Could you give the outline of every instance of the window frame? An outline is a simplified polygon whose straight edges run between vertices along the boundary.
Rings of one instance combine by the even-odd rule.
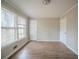
[[[14,27],[10,27],[8,26],[7,28],[6,26],[2,26],[2,24],[1,24],[1,31],[2,29],[14,29],[16,33],[16,35],[14,34],[14,36],[16,37],[15,41],[11,43],[14,43],[15,41],[23,40],[19,38],[19,31],[18,31],[19,29],[24,29],[27,30],[27,25],[23,25],[23,24],[18,24],[18,17],[22,17],[11,11],[3,7],[1,7],[2,8],[1,11],[4,10],[5,13],[5,17],[6,17],[6,13],[10,12],[12,15],[14,15]],[[25,27],[18,27],[18,25],[21,25]],[[27,33],[26,33],[24,38],[26,38],[27,37]],[[25,21],[28,19],[24,18]],[[1,46],[1,47],[4,47],[4,46]],[[25,22],[27,24],[27,22]],[[2,12],[1,12],[2,13]],[[5,19],[6,19],[6,18]],[[26,31],[25,31],[26,32]],[[1,40],[2,41],[2,40]],[[4,43],[3,43],[4,44]],[[8,45],[9,45],[9,44]],[[7,46],[7,45],[6,45]]]

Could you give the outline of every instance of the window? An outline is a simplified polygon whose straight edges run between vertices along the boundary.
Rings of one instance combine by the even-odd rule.
[[[7,45],[12,44],[12,43],[21,39],[26,38],[26,19],[23,19],[23,18],[19,16],[19,17],[14,13],[4,8],[1,9],[1,15],[2,13],[1,18],[1,47],[3,47]]]
[[[18,17],[18,38],[20,39],[24,39],[22,38],[26,37],[26,20],[24,18],[20,17]]]

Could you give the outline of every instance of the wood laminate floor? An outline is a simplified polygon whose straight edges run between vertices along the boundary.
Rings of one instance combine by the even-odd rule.
[[[64,45],[63,43],[59,42],[38,42],[34,41],[32,42],[31,42],[24,46],[24,48],[23,48],[15,54],[8,59],[78,59],[77,55],[75,54]]]

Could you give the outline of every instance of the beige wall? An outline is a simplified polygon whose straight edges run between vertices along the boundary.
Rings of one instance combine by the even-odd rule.
[[[59,35],[60,29],[59,18],[48,18],[44,19],[38,19],[37,22],[37,40],[42,41],[55,41],[59,40]]]
[[[67,21],[67,36],[66,45],[76,53],[78,53],[78,26],[77,28],[78,24],[78,6],[76,4],[69,12],[62,17],[62,18],[66,17]]]

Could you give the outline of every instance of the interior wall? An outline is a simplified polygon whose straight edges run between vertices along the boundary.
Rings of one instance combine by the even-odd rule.
[[[3,4],[2,2],[2,7],[4,7],[17,14],[18,15],[23,17],[27,19],[27,38],[20,40],[17,41],[13,43],[12,44],[5,47],[1,48],[1,59],[4,59],[8,57],[18,50],[19,49],[25,44],[29,41],[29,31],[28,33],[29,29],[28,25],[29,27],[28,22],[29,24],[28,18],[24,16],[24,15],[20,13],[14,8],[11,8],[13,7],[5,2]],[[17,45],[17,48],[15,49],[12,48],[15,46]]]
[[[44,19],[38,19],[37,22],[37,40],[40,41],[58,41],[59,39],[60,33],[59,35],[60,31],[60,27],[59,18],[48,18]]]
[[[62,17],[61,18],[61,22],[63,17],[64,19],[66,16],[67,22],[67,40],[63,40],[66,42],[66,46],[70,48],[72,50],[77,54],[78,54],[78,6],[76,4],[71,10]],[[60,31],[60,33],[61,33],[61,29]],[[61,28],[61,26],[59,27]],[[63,24],[62,23],[62,25],[63,25]],[[60,34],[60,35],[61,35],[61,34]]]

